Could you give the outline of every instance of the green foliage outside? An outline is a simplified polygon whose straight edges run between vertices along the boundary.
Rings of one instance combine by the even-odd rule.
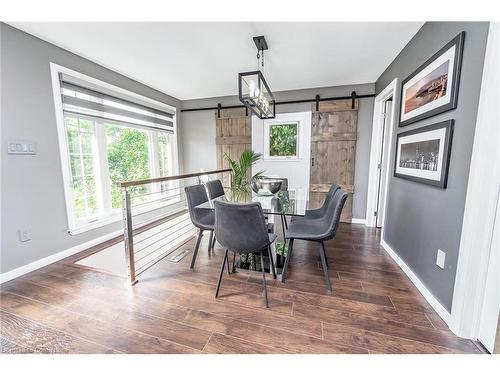
[[[297,124],[280,124],[278,125],[271,125],[269,131],[269,141],[270,145],[269,150],[270,156],[297,156]]]
[[[149,161],[149,142],[147,133],[136,129],[126,128],[113,125],[106,125],[106,132],[108,143],[107,147],[109,171],[111,182],[112,208],[121,208],[121,190],[119,184],[124,181],[138,180],[150,178]],[[146,186],[139,186],[131,190],[134,195],[147,193]]]

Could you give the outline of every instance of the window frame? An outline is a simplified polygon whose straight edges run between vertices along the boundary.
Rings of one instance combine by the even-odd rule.
[[[286,120],[272,120],[264,121],[264,127],[263,145],[264,151],[263,158],[264,160],[283,161],[296,161],[301,159],[300,140],[301,126],[300,121],[296,120],[284,121]],[[281,125],[292,125],[296,125],[297,130],[296,143],[296,154],[293,156],[274,156],[270,155],[270,130],[272,126]]]
[[[177,129],[177,117],[176,108],[169,105],[110,84],[67,68],[51,62],[50,66],[58,139],[60,157],[68,225],[67,231],[72,235],[78,234],[113,223],[118,222],[122,220],[122,213],[111,210],[109,215],[100,216],[83,224],[76,219],[73,197],[72,182],[72,176],[68,150],[68,144],[66,127],[61,94],[61,87],[59,77],[59,73],[66,74],[85,81],[104,90],[110,90],[119,96],[124,96],[144,102],[163,109],[171,113],[173,126],[172,133],[172,171],[173,175],[179,174],[178,136]],[[138,209],[136,213],[146,212],[166,206],[160,202],[142,206]],[[102,189],[106,184],[99,183],[98,189]],[[102,157],[98,159],[101,164],[104,162]],[[101,154],[102,149],[98,147],[98,153]],[[101,172],[96,179],[100,180]],[[96,134],[99,126],[96,126]],[[153,131],[159,131],[156,129],[150,129]]]

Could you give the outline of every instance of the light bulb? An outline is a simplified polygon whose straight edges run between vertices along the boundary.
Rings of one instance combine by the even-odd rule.
[[[250,97],[255,97],[255,83],[252,79],[249,84]]]

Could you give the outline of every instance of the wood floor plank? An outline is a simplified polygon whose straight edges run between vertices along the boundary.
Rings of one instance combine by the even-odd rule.
[[[214,299],[214,291],[224,251],[218,244],[214,252],[200,251],[193,271],[189,268],[195,240],[181,246],[191,253],[177,264],[162,260],[140,275],[138,284],[127,288],[125,278],[71,263],[85,254],[92,254],[92,249],[3,284],[1,294],[3,315],[9,314],[0,337],[3,352],[18,353],[80,352],[167,353],[478,353],[475,342],[455,337],[407,277],[380,246],[380,231],[360,225],[341,224],[335,239],[325,243],[333,292],[326,292],[318,251],[318,244],[297,240],[286,284],[267,276],[270,309],[264,307],[261,274],[249,271],[224,276],[219,299]],[[204,236],[202,248],[208,247],[208,236]]]
[[[0,353],[3,354],[29,354],[34,353],[34,351],[25,347],[12,342],[5,338],[0,336]]]
[[[4,311],[0,309],[0,336],[11,342],[22,342],[24,346],[23,350],[28,350],[35,353],[59,354],[76,353],[85,353],[89,354],[104,353],[113,353],[114,351],[110,349],[94,343],[83,340],[53,329]],[[16,346],[20,347],[18,343]]]
[[[357,329],[361,329],[421,342],[466,352],[477,352],[474,344],[469,340],[458,338],[450,332],[439,331],[433,328],[421,327],[409,324],[389,320],[330,309],[327,313],[317,313],[320,314],[325,323],[340,324],[346,325]],[[307,307],[296,304],[293,313],[298,316],[310,316],[314,311]]]
[[[145,314],[115,305],[101,303],[91,306],[85,301],[73,303],[66,308],[69,310],[81,314],[94,317],[99,320],[107,322],[122,327],[164,339],[169,341],[187,346],[201,351],[210,337],[210,331],[199,329],[167,319]]]
[[[330,324],[324,323],[323,330],[325,340],[335,342],[346,343],[380,353],[401,354],[442,354],[463,353],[463,352],[416,341],[400,338],[362,329],[355,329],[351,327],[339,324]]]
[[[203,351],[212,354],[287,354],[288,352],[270,347],[254,343],[228,336],[214,333]]]
[[[245,340],[247,339],[262,345],[270,346],[276,349],[296,353],[348,353],[353,354],[368,353],[367,350],[341,344],[330,343],[318,338],[297,334],[293,332],[286,331],[263,326],[251,323],[242,324],[238,321],[206,314],[198,311],[192,311],[186,319],[186,322],[201,324],[211,327],[209,328],[217,333],[234,337]]]
[[[296,292],[288,293],[277,293],[270,289],[269,296],[278,299],[286,299],[294,302],[294,310],[298,306],[311,312],[308,319],[315,319],[316,315],[318,320],[325,320],[320,317],[329,313],[329,309],[351,312],[362,315],[375,316],[389,320],[393,320],[430,328],[433,327],[425,313],[402,310],[398,310],[392,306],[386,306],[350,300],[333,296],[317,296],[309,294]]]
[[[108,305],[107,297],[114,292],[113,306],[104,308],[109,313],[119,308],[115,305],[124,306],[129,310],[122,309],[124,314],[128,311],[132,311],[167,319],[182,322],[188,312],[192,309],[203,311],[234,319],[281,328],[316,337],[321,337],[321,325],[319,321],[289,317],[283,320],[283,314],[273,309],[262,309],[258,314],[254,309],[238,304],[228,303],[222,300],[200,296],[193,300],[192,295],[169,290],[158,289],[144,283],[133,288],[134,295],[133,299],[127,292],[115,289],[103,290],[103,286],[89,295],[82,296],[79,305],[79,309],[84,309],[86,304],[94,308],[100,304]],[[63,293],[67,291],[72,292],[74,280],[45,275],[41,275],[34,278],[40,285],[48,285]],[[260,301],[262,296],[250,296]],[[72,310],[76,305],[69,305],[68,309]],[[180,306],[191,306],[186,308]],[[164,301],[173,301],[169,303]]]
[[[119,327],[85,316],[77,314],[61,308],[54,307],[6,292],[1,292],[2,308],[6,311],[19,316],[41,322],[53,329],[56,329],[76,337],[87,340],[94,343],[97,342],[105,346],[121,352],[135,354],[146,353],[195,353],[199,352],[198,350],[155,337]]]

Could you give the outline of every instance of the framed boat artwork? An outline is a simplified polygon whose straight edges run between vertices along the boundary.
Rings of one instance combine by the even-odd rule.
[[[457,104],[464,39],[465,39],[465,32],[462,32],[453,39],[402,82],[401,95],[400,121],[399,126],[403,127],[418,121],[456,108]]]

